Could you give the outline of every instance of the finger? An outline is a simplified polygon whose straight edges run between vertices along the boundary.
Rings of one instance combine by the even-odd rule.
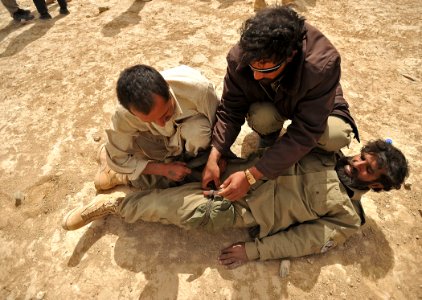
[[[230,200],[232,200],[235,195],[236,191],[233,191],[229,186],[228,188],[222,189],[219,190],[218,195],[219,195]]]
[[[222,184],[222,186],[226,187],[230,185],[231,181],[231,176],[227,178]]]
[[[208,187],[208,185],[211,180],[212,179],[209,179],[203,178],[201,188],[204,190],[210,189]]]
[[[203,195],[207,197],[211,196],[214,192],[214,190],[205,190],[204,192],[203,190]]]
[[[238,260],[240,261],[236,261],[230,264],[226,265],[226,268],[230,269],[234,269],[244,264],[245,262]]]
[[[233,263],[237,260],[235,258],[231,257],[230,258],[224,259],[219,259],[219,263],[223,265],[228,265]]]
[[[223,260],[232,259],[234,257],[233,254],[234,253],[225,252],[227,253],[221,253],[218,257],[219,260]]]
[[[219,187],[220,185],[220,179],[217,177],[216,176],[213,180],[216,187]]]

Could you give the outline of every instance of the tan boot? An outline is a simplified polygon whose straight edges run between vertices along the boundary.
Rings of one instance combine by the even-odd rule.
[[[254,11],[257,11],[262,9],[266,7],[267,6],[265,0],[255,0],[254,5]]]
[[[97,219],[99,219],[111,214],[116,214],[117,210],[125,195],[123,192],[117,192],[110,194],[101,194],[96,196],[93,201],[86,205],[81,207],[76,208],[72,210],[63,218],[62,225],[63,229],[68,230],[75,230],[80,228],[84,226]]]
[[[97,161],[99,164],[99,168],[95,176],[94,180],[94,184],[97,191],[107,190],[112,188],[118,185],[127,185],[129,182],[128,176],[125,174],[118,173],[113,170],[108,166],[106,157],[107,155],[105,145],[102,145],[99,150],[97,156]]]

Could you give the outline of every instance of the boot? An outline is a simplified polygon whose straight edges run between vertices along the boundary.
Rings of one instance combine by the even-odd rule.
[[[267,6],[265,0],[255,0],[254,3],[254,11],[257,11],[262,9],[266,7]]]
[[[92,202],[84,206],[76,208],[72,210],[63,218],[62,225],[63,229],[70,231],[71,230],[75,230],[87,225],[88,224],[97,219],[99,219],[112,214],[117,214],[119,206],[124,198],[125,194],[122,192],[116,192],[111,194],[100,194],[95,197]]]
[[[24,22],[29,21],[33,19],[34,19],[34,15],[28,10],[24,10],[19,8],[14,14],[13,12],[13,19],[17,22]]]
[[[118,173],[113,170],[108,166],[107,161],[107,153],[104,145],[102,145],[99,150],[97,156],[97,161],[99,164],[99,168],[95,176],[94,180],[94,184],[97,191],[107,190],[112,188],[118,185],[126,185],[129,183],[128,176],[125,174]]]

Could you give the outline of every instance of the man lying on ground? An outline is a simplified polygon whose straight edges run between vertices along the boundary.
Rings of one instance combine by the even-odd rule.
[[[74,230],[82,227],[97,219],[112,214],[122,217],[126,222],[133,223],[139,220],[172,224],[188,229],[203,228],[209,231],[216,231],[234,227],[238,228],[245,227],[249,228],[254,241],[240,242],[222,250],[219,256],[219,262],[229,268],[234,268],[250,260],[264,260],[288,257],[297,257],[317,253],[323,253],[335,246],[341,244],[365,222],[364,213],[360,200],[363,194],[371,189],[378,192],[384,190],[399,189],[408,175],[408,164],[402,152],[389,143],[377,139],[363,147],[360,154],[352,157],[345,157],[315,149],[274,180],[260,180],[254,183],[245,197],[237,201],[232,202],[220,196],[218,191],[203,191],[199,182],[162,190],[140,191],[124,197],[117,193],[97,196],[87,205],[72,210],[64,217],[62,225],[65,230]],[[226,178],[234,172],[252,167],[258,158],[251,158],[247,160],[236,160],[229,163],[222,179]]]

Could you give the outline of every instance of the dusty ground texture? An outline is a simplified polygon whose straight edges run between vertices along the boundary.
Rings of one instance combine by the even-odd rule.
[[[419,0],[387,1],[328,1],[302,0],[297,3],[299,11],[330,38],[342,55],[343,63],[342,85],[360,129],[363,142],[371,139],[389,137],[405,152],[411,164],[412,174],[405,189],[382,194],[369,194],[362,200],[368,217],[368,223],[344,245],[326,254],[292,260],[288,278],[279,278],[279,261],[253,262],[232,271],[226,270],[215,263],[219,248],[248,237],[245,231],[235,231],[214,235],[198,231],[187,232],[175,227],[140,222],[132,225],[125,224],[119,218],[111,217],[74,232],[66,232],[59,227],[62,215],[70,209],[87,201],[96,194],[92,180],[96,171],[95,151],[103,141],[116,100],[114,88],[119,73],[124,68],[137,63],[149,64],[159,69],[185,64],[198,68],[214,83],[221,94],[226,52],[236,42],[241,22],[254,13],[252,0],[156,0],[146,3],[129,0],[74,0],[69,4],[70,16],[59,17],[57,3],[49,7],[54,19],[46,22],[36,20],[24,26],[12,23],[5,9],[0,6],[0,99],[1,103],[0,126],[1,139],[0,154],[0,299],[7,299],[119,299],[353,299],[422,299],[422,289],[420,261],[421,239],[421,136],[421,23],[422,7]],[[240,155],[243,137],[250,132],[245,128],[233,149]],[[20,5],[34,9],[31,0],[22,0]],[[351,147],[352,153],[362,147],[355,142]]]

